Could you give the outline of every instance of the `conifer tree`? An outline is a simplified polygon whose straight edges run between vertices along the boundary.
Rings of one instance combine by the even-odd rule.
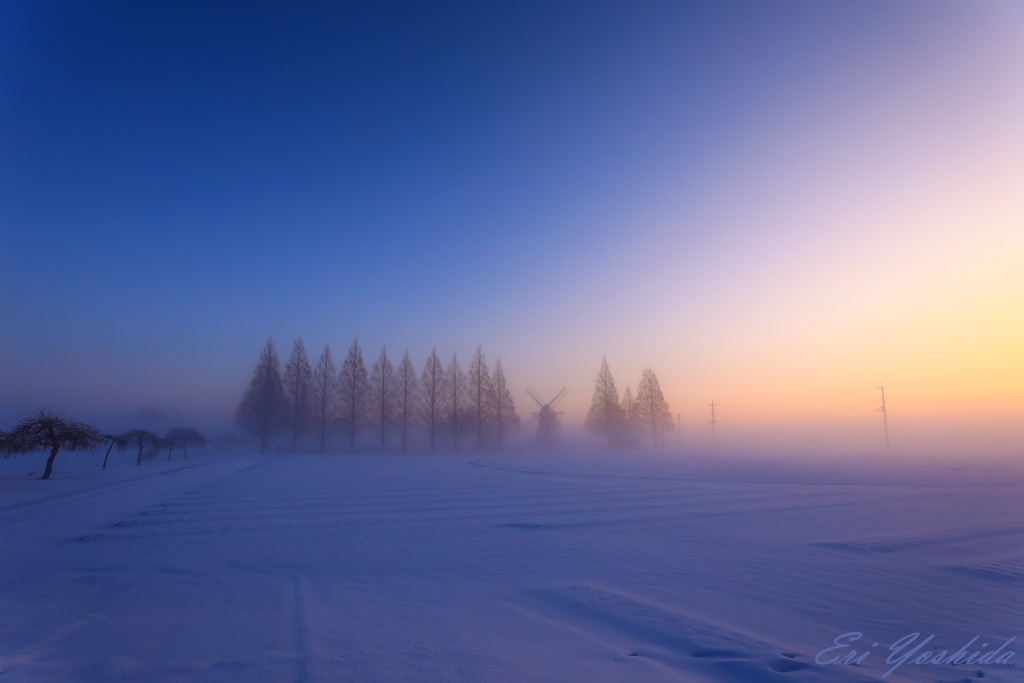
[[[440,425],[442,420],[445,391],[445,372],[435,347],[427,358],[421,377],[422,417],[428,432],[431,452],[435,450]]]
[[[324,452],[325,448],[328,427],[335,414],[337,406],[338,383],[337,371],[332,359],[331,349],[328,343],[324,348],[316,366],[312,373],[311,386],[313,416],[318,433],[320,451]]]
[[[627,385],[622,397],[621,406],[622,423],[621,430],[621,437],[624,443],[630,443],[633,439],[633,434],[637,427],[636,412],[636,401],[632,392],[631,386]]]
[[[372,373],[369,383],[369,400],[372,421],[379,443],[380,450],[384,450],[387,438],[393,424],[397,403],[396,381],[394,368],[387,354],[385,344],[378,359],[373,366]]]
[[[513,399],[507,385],[500,358],[496,363],[492,379],[492,410],[494,415],[499,451],[503,446],[505,433],[513,429],[518,429],[520,425],[520,418],[516,411]]]
[[[356,438],[359,430],[363,425],[367,411],[368,377],[363,356],[356,337],[351,346],[344,362],[339,376],[340,398],[340,411],[345,422],[348,433],[350,451],[354,451]]]
[[[452,432],[453,446],[454,450],[458,450],[461,424],[460,415],[466,404],[466,377],[455,353],[452,357],[445,375],[445,391],[446,407]]]
[[[266,452],[271,438],[280,427],[287,411],[281,375],[279,358],[271,338],[267,342],[260,357],[252,379],[236,412],[236,422],[254,434],[260,441],[260,453]]]
[[[283,384],[291,433],[291,451],[296,452],[302,434],[305,430],[310,417],[312,402],[312,370],[304,347],[304,343],[300,335],[294,342],[290,358],[285,367],[283,378]]]
[[[603,358],[595,383],[595,388],[590,408],[585,423],[586,428],[607,438],[609,446],[613,445],[616,439],[620,438],[625,419],[625,413],[619,402],[619,398],[614,379],[610,371],[606,357]]]
[[[473,411],[475,432],[477,441],[477,449],[482,451],[486,428],[490,418],[490,410],[492,387],[492,381],[481,346],[478,345],[473,358],[470,363],[468,375],[469,401]]]
[[[416,422],[417,406],[419,395],[419,384],[414,367],[406,350],[398,367],[396,374],[397,417],[398,428],[401,438],[401,445],[402,451],[406,450],[408,439],[412,429]]]
[[[636,417],[636,403],[630,385],[627,385],[622,398],[621,406],[626,427],[630,428],[635,425]]]
[[[643,372],[638,388],[635,411],[637,421],[650,430],[653,445],[657,447],[660,442],[660,434],[665,429],[671,429],[673,422],[672,416],[654,371],[650,367]]]

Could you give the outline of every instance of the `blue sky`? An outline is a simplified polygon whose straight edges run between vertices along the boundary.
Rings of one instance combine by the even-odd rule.
[[[1011,415],[1024,401],[1024,369],[1009,348],[1023,333],[994,311],[1020,302],[1021,209],[1024,11],[1014,2],[806,2],[696,3],[129,3],[9,2],[0,11],[0,307],[3,316],[0,415],[7,422],[42,403],[99,417],[150,405],[198,420],[229,419],[267,336],[273,336],[283,356],[300,333],[312,357],[328,342],[339,357],[357,334],[370,356],[384,344],[421,364],[431,347],[468,358],[477,344],[502,361],[524,410],[526,385],[546,394],[568,385],[567,420],[583,417],[601,356],[607,354],[622,389],[652,365],[682,419],[702,423],[705,403],[770,404],[779,390],[796,398],[875,387],[879,380],[916,387],[978,379]],[[923,339],[948,338],[950,263],[983,274],[978,293],[1002,292],[992,315],[957,309],[963,330],[1007,343],[992,350],[954,344],[915,366]],[[857,340],[860,329],[888,326],[890,340]],[[920,397],[922,415],[944,402]],[[751,423],[779,416],[745,415]]]

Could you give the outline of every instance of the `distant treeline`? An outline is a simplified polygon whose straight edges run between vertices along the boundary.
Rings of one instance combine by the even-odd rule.
[[[469,437],[478,449],[503,446],[507,434],[521,424],[499,359],[490,371],[482,348],[478,346],[465,371],[455,353],[446,366],[433,349],[418,373],[406,352],[395,365],[385,345],[368,371],[358,339],[354,340],[339,370],[335,365],[329,343],[325,346],[315,367],[310,364],[301,336],[294,341],[290,357],[283,370],[273,340],[268,338],[236,414],[236,423],[257,437],[263,453],[282,436],[292,452],[304,449],[309,438],[322,453],[328,449],[334,435],[340,435],[347,450],[355,450],[361,436],[371,435],[375,449],[384,450],[391,445],[406,451],[418,434],[432,451],[439,447],[458,449]]]
[[[502,448],[508,433],[522,425],[499,359],[491,372],[480,345],[464,371],[456,353],[445,366],[433,349],[418,374],[406,351],[396,366],[384,346],[368,372],[357,338],[352,344],[339,371],[335,366],[329,345],[325,346],[315,367],[310,365],[301,336],[297,339],[283,371],[273,340],[268,338],[236,414],[236,422],[259,440],[261,453],[284,438],[292,452],[304,449],[311,438],[322,453],[327,449],[333,435],[340,434],[348,450],[353,451],[361,435],[371,435],[374,447],[382,451],[392,444],[405,451],[416,436],[432,450],[442,447],[457,450],[470,438],[477,449]],[[135,451],[137,464],[166,448],[169,460],[177,448],[188,458],[188,448],[207,447],[208,439],[193,427],[175,427],[162,436],[142,428],[107,434],[91,424],[75,421],[43,409],[19,422],[10,432],[0,431],[0,457],[50,450],[43,477],[48,480],[58,451],[94,450],[106,446],[103,470],[113,449]],[[642,434],[657,446],[674,423],[656,376],[650,367],[643,372],[635,397],[628,385],[621,400],[606,359],[602,359],[585,427],[607,439],[609,446],[634,445]],[[535,413],[541,428],[545,418],[558,420],[548,404]],[[219,440],[224,448],[237,445],[237,438],[229,433]]]
[[[434,348],[418,373],[406,351],[395,365],[385,344],[368,370],[358,339],[353,340],[339,371],[334,362],[329,344],[325,346],[315,367],[310,364],[301,336],[294,341],[289,359],[282,369],[273,340],[268,338],[236,414],[236,423],[259,439],[261,453],[276,445],[285,445],[293,452],[305,449],[311,441],[322,453],[339,445],[352,452],[369,437],[374,448],[383,451],[391,447],[406,451],[416,439],[433,451],[440,447],[457,450],[469,441],[478,449],[503,447],[508,433],[522,425],[499,359],[490,370],[481,346],[477,347],[465,371],[455,353],[445,366]],[[657,446],[674,423],[653,369],[644,370],[635,397],[628,385],[621,401],[606,359],[602,359],[586,427],[607,439],[610,446],[635,445],[641,437]],[[541,406],[541,422],[548,406]]]

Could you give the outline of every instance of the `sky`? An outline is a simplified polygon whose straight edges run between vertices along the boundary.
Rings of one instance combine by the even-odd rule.
[[[356,336],[370,360],[385,345],[394,357],[407,350],[418,368],[432,349],[467,361],[479,344],[492,364],[500,357],[521,414],[532,408],[526,387],[548,396],[565,386],[565,426],[582,425],[602,357],[607,357],[620,392],[653,367],[680,426],[680,444],[711,447],[710,402],[716,401],[715,447],[844,450],[884,449],[879,385],[885,386],[890,436],[897,452],[1024,453],[1024,5],[1013,2],[910,1],[385,3],[84,3],[11,0],[0,6],[0,423],[6,424],[43,405],[100,421],[148,407],[203,425],[228,425],[268,336],[284,359],[300,334],[314,363],[326,343],[339,361]]]

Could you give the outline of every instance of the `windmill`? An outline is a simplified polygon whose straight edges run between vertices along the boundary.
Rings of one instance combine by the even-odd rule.
[[[526,390],[528,394],[538,406],[539,410],[533,413],[534,416],[527,425],[536,420],[537,424],[537,441],[543,443],[555,442],[558,438],[558,431],[559,419],[563,412],[554,410],[554,406],[565,394],[567,388],[564,387],[546,403],[542,402],[530,388]]]

